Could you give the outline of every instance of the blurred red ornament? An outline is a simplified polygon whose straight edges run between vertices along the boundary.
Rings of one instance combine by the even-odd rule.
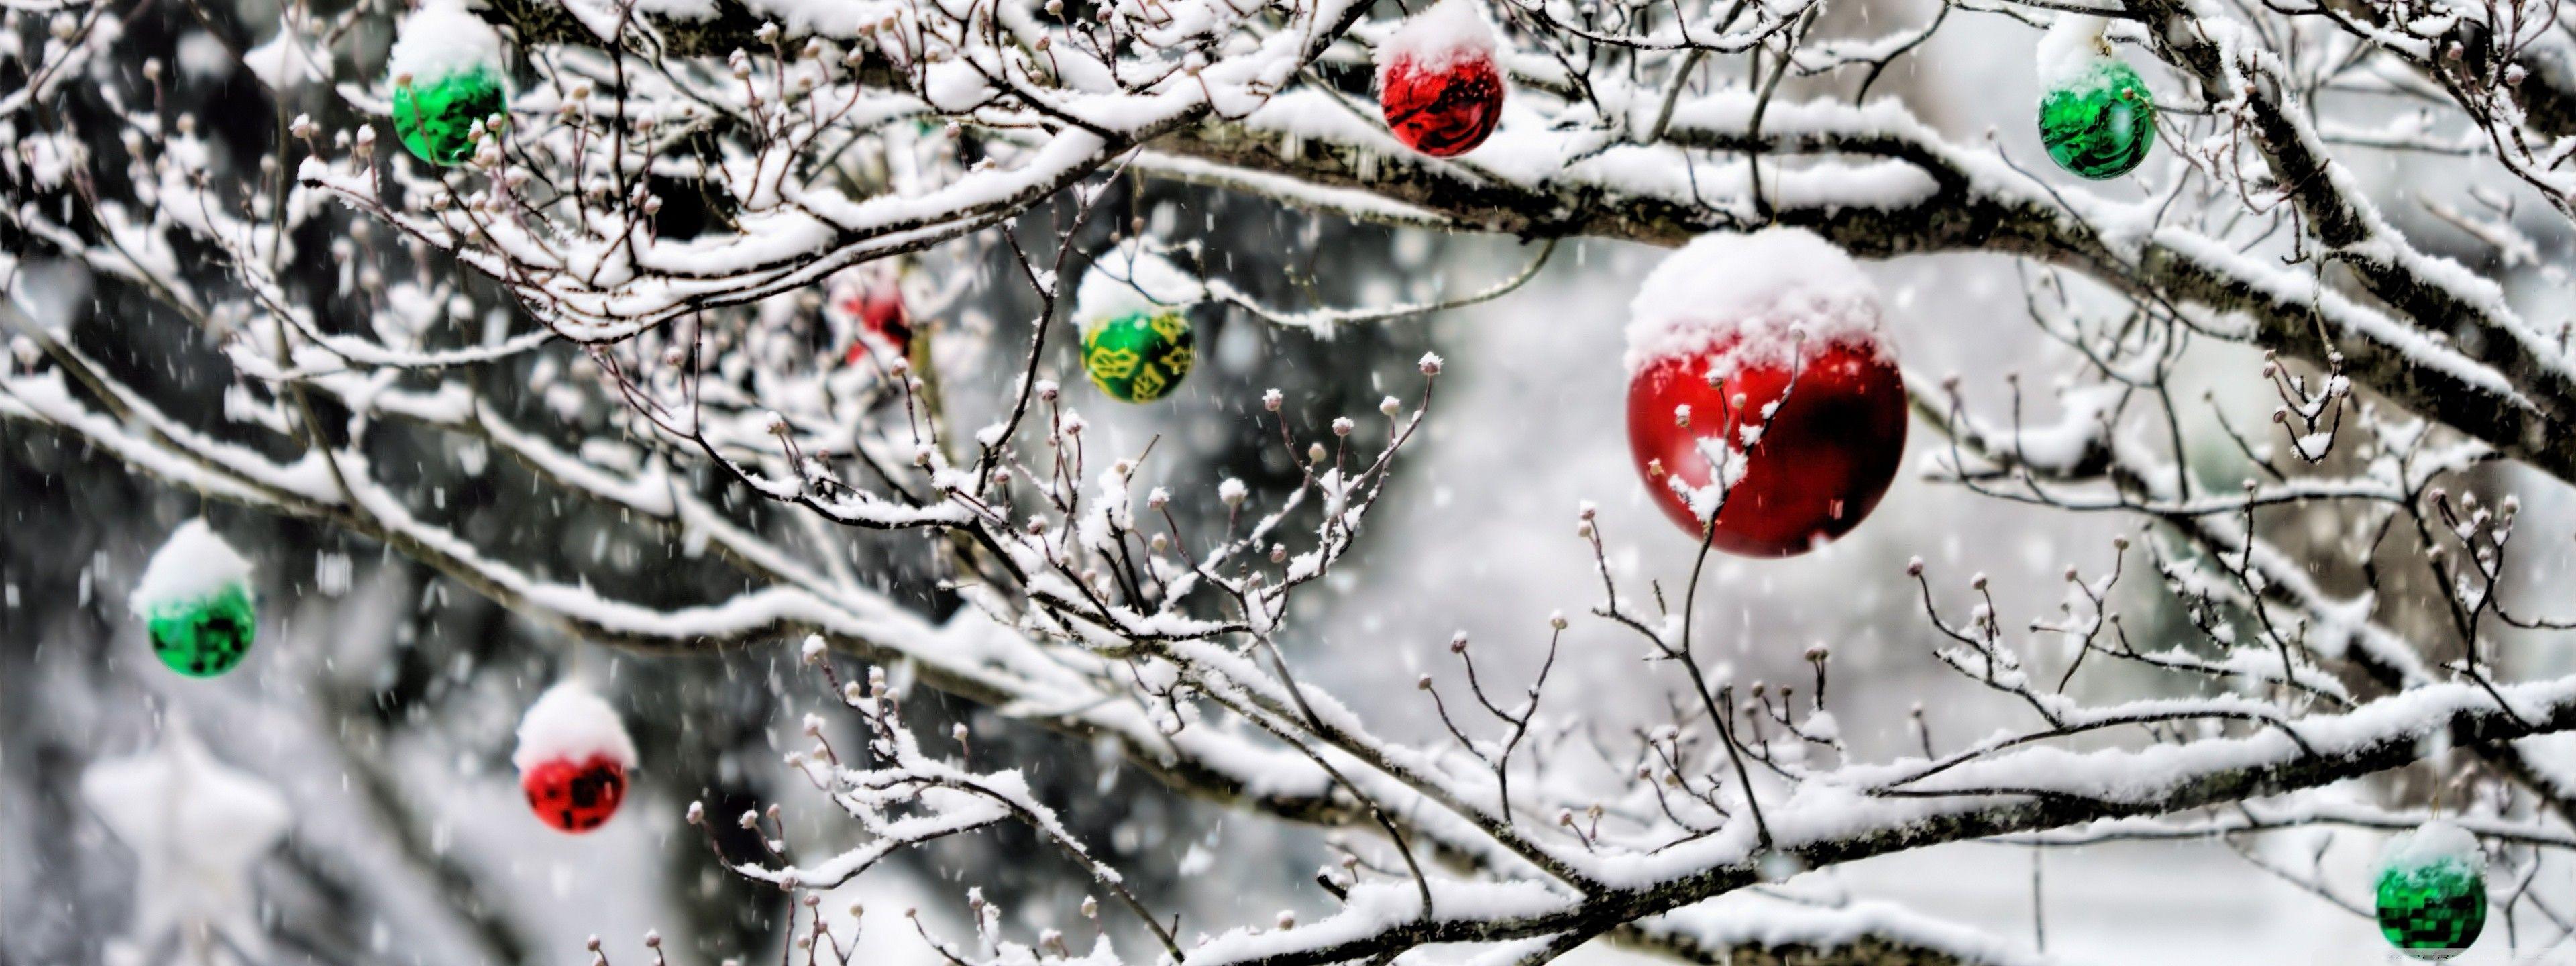
[[[567,833],[587,833],[609,820],[619,808],[628,786],[628,773],[639,761],[632,741],[614,707],[577,681],[565,680],[548,689],[522,716],[512,759],[531,810],[545,823]]]
[[[893,359],[907,358],[913,333],[912,321],[895,274],[888,271],[863,270],[835,285],[830,305],[838,316],[849,343],[844,355],[845,362],[854,364],[870,352],[883,352]]]
[[[521,783],[532,812],[549,825],[567,833],[586,833],[605,823],[619,808],[627,787],[626,769],[617,759],[605,753],[595,754],[579,762],[566,758],[549,759],[522,770]]]
[[[1507,88],[1495,58],[1493,33],[1466,0],[1445,0],[1409,21],[1379,47],[1377,79],[1383,116],[1393,134],[1407,146],[1433,157],[1454,157],[1476,148],[1496,129]]]
[[[1794,345],[1781,352],[1737,352],[1745,332],[1730,325],[1717,329],[1701,351],[1648,359],[1632,375],[1628,398],[1628,424],[1633,460],[1658,506],[1695,538],[1704,532],[1687,499],[1671,486],[1674,478],[1709,499],[1713,473],[1702,440],[1740,470],[1740,478],[1724,492],[1710,540],[1714,548],[1742,556],[1784,557],[1802,554],[1855,528],[1887,491],[1901,461],[1908,417],[1902,377],[1885,346],[1875,335],[1848,334],[1815,347]],[[1712,364],[1732,367],[1718,386],[1707,379]],[[1687,421],[1676,415],[1687,405]]]

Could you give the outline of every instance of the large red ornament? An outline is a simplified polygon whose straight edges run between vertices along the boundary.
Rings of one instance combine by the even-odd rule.
[[[521,783],[531,810],[543,821],[561,831],[578,834],[594,830],[613,816],[621,803],[628,785],[624,766],[607,754],[596,754],[579,763],[567,758],[549,759],[523,771]]]
[[[1409,21],[1386,40],[1379,50],[1377,77],[1382,114],[1392,133],[1407,146],[1433,157],[1454,157],[1476,148],[1496,129],[1507,88],[1494,56],[1495,37],[1466,0],[1444,0]]]
[[[844,362],[854,364],[871,353],[883,351],[888,359],[907,358],[913,333],[912,321],[895,274],[889,271],[863,270],[854,271],[833,285],[830,305],[848,341]]]
[[[1688,247],[1650,277],[1638,299],[1639,322],[1632,325],[1627,422],[1633,459],[1654,501],[1686,532],[1732,554],[1757,557],[1797,556],[1854,529],[1886,493],[1902,460],[1909,413],[1902,377],[1879,325],[1877,292],[1845,254],[1810,233],[1775,230],[1749,235],[1712,236]],[[1704,532],[1692,499],[1716,508],[1714,525]],[[1715,487],[1711,453],[1734,479],[1722,492]]]

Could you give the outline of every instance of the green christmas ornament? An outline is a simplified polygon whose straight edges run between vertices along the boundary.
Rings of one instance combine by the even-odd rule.
[[[476,122],[504,115],[507,105],[500,76],[489,68],[477,67],[424,81],[415,77],[411,83],[397,84],[391,101],[395,128],[405,146],[417,157],[440,166],[460,165],[472,157],[478,146],[470,133]]]
[[[2155,108],[2150,92],[2135,70],[2112,54],[2097,18],[2068,15],[2041,42],[2038,61],[2043,92],[2037,117],[2041,138],[2052,159],[2063,169],[2088,179],[2103,180],[2124,176],[2141,164],[2153,146]]]
[[[146,622],[149,641],[156,656],[170,669],[192,677],[210,677],[225,673],[240,665],[256,637],[256,616],[250,581],[250,565],[200,519],[182,525],[151,559],[128,601],[134,614]]]
[[[1077,291],[1075,315],[1081,322],[1083,365],[1092,382],[1110,397],[1129,402],[1148,403],[1170,394],[1188,374],[1195,361],[1195,332],[1187,315],[1188,307],[1210,299],[1205,283],[1163,257],[1144,239],[1135,239],[1100,252],[1085,273]]]
[[[228,672],[242,661],[254,640],[256,623],[252,601],[245,586],[230,586],[218,592],[216,596],[160,610],[147,618],[150,642],[156,655],[170,668],[193,677],[209,677]]]
[[[2482,930],[2487,910],[2483,855],[2474,837],[2456,826],[2438,820],[2391,840],[2383,853],[2376,885],[2377,918],[2384,936],[2398,949],[2417,958],[2446,958],[2472,945]]]
[[[462,0],[429,0],[404,18],[389,59],[392,122],[407,150],[434,165],[455,166],[472,158],[478,147],[470,132],[479,123],[507,117],[506,76],[501,37],[489,24],[464,8]]]
[[[1160,399],[1175,389],[1190,371],[1195,362],[1194,330],[1186,315],[1176,307],[1155,311],[1136,311],[1085,324],[1082,345],[1084,367],[1092,382],[1111,397],[1124,401],[1143,403]]]

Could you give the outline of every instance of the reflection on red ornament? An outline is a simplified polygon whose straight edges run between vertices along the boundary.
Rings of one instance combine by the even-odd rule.
[[[1405,145],[1434,157],[1453,157],[1479,146],[1495,128],[1505,92],[1502,80],[1490,57],[1457,58],[1439,72],[1418,70],[1409,59],[1397,61],[1384,72],[1380,95],[1382,110],[1390,129]]]
[[[1492,32],[1467,0],[1443,0],[1397,29],[1379,48],[1377,78],[1382,114],[1392,133],[1408,147],[1434,157],[1454,157],[1476,148],[1493,132],[1500,118],[1506,87],[1494,54],[1496,43]]]
[[[871,353],[884,353],[880,358],[890,361],[907,357],[913,332],[909,310],[893,272],[859,269],[834,285],[830,305],[848,342],[844,355],[844,362],[854,364]]]
[[[626,769],[608,754],[595,754],[578,763],[568,758],[553,758],[522,770],[522,787],[532,811],[548,825],[568,833],[586,833],[605,823],[619,808],[627,787]]]
[[[1711,486],[1712,468],[1701,441],[1722,454],[1741,454],[1741,477],[1724,495],[1709,541],[1717,549],[1742,556],[1783,557],[1801,554],[1854,529],[1880,501],[1900,465],[1907,428],[1907,405],[1900,371],[1874,335],[1849,334],[1818,347],[1736,354],[1743,332],[1730,328],[1716,332],[1701,351],[1649,360],[1634,369],[1628,396],[1628,424],[1633,460],[1658,506],[1695,538],[1704,532],[1688,501],[1671,486],[1674,479],[1697,491]],[[1718,386],[1707,379],[1712,363],[1732,367]]]

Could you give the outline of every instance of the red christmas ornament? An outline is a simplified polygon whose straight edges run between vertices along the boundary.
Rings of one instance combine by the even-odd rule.
[[[1454,157],[1476,148],[1496,129],[1507,89],[1495,58],[1495,36],[1466,0],[1444,0],[1399,27],[1379,48],[1377,79],[1383,116],[1393,134],[1407,146],[1433,157]]]
[[[523,715],[512,760],[530,808],[541,821],[563,832],[579,834],[598,828],[616,813],[628,789],[628,773],[637,762],[634,746],[618,715],[604,700],[577,683],[565,682],[548,689]]]
[[[1655,502],[1695,539],[1703,534],[1700,511],[1716,509],[1711,546],[1744,557],[1785,557],[1804,553],[1855,528],[1883,497],[1901,462],[1908,415],[1901,374],[1878,323],[1877,291],[1843,252],[1805,231],[1776,229],[1751,235],[1719,235],[1701,239],[1668,260],[1642,287],[1630,331],[1629,437],[1634,461]]]
[[[624,766],[606,754],[596,754],[581,762],[560,758],[548,760],[522,772],[521,784],[531,809],[541,820],[561,831],[579,834],[595,829],[612,817],[621,803],[628,785]]]
[[[885,352],[888,358],[907,358],[914,328],[895,273],[873,267],[847,271],[834,283],[829,304],[838,331],[847,342],[844,362],[854,364],[872,352]]]

